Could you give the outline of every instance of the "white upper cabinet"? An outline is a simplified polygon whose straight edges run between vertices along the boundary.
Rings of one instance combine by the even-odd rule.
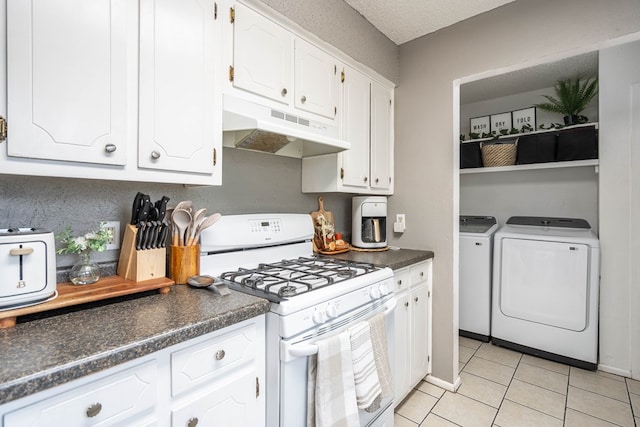
[[[293,93],[292,58],[294,46],[293,35],[282,27],[242,4],[237,2],[234,6],[233,72],[233,86],[287,105],[291,104]]]
[[[6,30],[7,34],[7,98],[0,99],[0,114],[6,114],[8,122],[7,150],[0,150],[0,170],[9,174],[173,183],[203,185],[221,185],[222,99],[219,85],[220,71],[214,64],[220,54],[221,29],[215,20],[214,0],[43,0],[37,1],[7,0]]]
[[[306,193],[325,192],[342,192],[349,193],[391,195],[394,190],[393,182],[394,164],[393,141],[393,85],[384,86],[355,68],[344,66],[342,88],[342,137],[351,144],[351,148],[340,153],[304,158],[302,162],[302,191]]]
[[[295,39],[295,69],[294,73],[295,79],[295,108],[330,118],[334,117],[337,113],[338,94],[339,82],[337,74],[337,60],[320,49],[301,39]]]
[[[127,46],[133,36],[126,31],[124,1],[97,0],[89,2],[80,0],[32,1],[9,0],[7,4],[7,64],[7,97],[10,138],[8,142],[8,156],[119,165],[123,165],[127,162],[125,145],[127,124],[126,87]]]
[[[346,186],[368,189],[369,174],[370,110],[370,79],[358,71],[345,66],[344,72],[343,93],[343,136],[351,145],[351,149],[340,154],[342,162],[342,183]]]
[[[230,9],[233,31],[233,40],[225,41],[233,46],[231,55],[232,63],[229,71],[230,89],[239,89],[247,92],[277,102],[268,105],[294,112],[316,114],[322,120],[333,121],[338,113],[340,83],[338,73],[336,58],[328,53],[298,36],[269,17],[241,3],[235,2]]]
[[[393,155],[392,136],[393,130],[391,126],[393,114],[392,105],[391,91],[372,81],[371,86],[371,165],[370,184],[371,188],[386,191],[392,190],[393,162]]]
[[[140,47],[139,152],[138,161],[140,167],[167,170],[212,173],[214,168],[214,55],[216,51],[214,44],[214,18],[211,1],[207,0],[140,0]]]

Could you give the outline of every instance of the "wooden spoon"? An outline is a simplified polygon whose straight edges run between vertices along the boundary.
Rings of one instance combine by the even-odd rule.
[[[191,215],[187,210],[183,209],[175,209],[172,214],[172,219],[174,226],[173,231],[172,244],[175,246],[184,246],[186,242],[185,241],[185,232],[192,220]]]
[[[194,243],[195,235],[197,228],[204,219],[207,212],[207,208],[200,208],[193,216],[192,221],[187,232],[188,238],[187,245],[193,245]]]
[[[205,229],[211,226],[217,222],[222,216],[220,213],[216,213],[212,215],[204,218],[204,220],[198,225],[194,238],[193,242],[197,242],[199,241],[201,232]]]

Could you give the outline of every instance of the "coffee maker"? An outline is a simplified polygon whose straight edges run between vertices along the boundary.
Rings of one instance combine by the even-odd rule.
[[[386,227],[387,223],[387,201],[386,197],[380,196],[357,196],[352,198],[352,245],[359,248],[385,248],[387,245]]]

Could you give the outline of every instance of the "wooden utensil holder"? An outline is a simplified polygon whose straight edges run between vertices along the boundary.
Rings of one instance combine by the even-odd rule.
[[[135,246],[136,236],[138,229],[133,225],[127,224],[125,231],[118,264],[117,275],[126,279],[138,282],[166,276],[166,248],[161,248],[140,250],[136,250]]]
[[[170,250],[170,278],[175,281],[176,284],[186,284],[189,277],[199,275],[200,273],[200,245],[180,246],[171,245]]]

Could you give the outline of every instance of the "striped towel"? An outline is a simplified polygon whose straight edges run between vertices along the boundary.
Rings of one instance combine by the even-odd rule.
[[[307,427],[351,427],[360,426],[356,397],[354,375],[350,343],[350,336],[348,331],[325,340],[317,341],[318,349],[318,355],[309,357],[307,409]]]
[[[385,317],[385,313],[381,313],[369,320],[369,322],[373,352],[379,380],[381,387],[383,399],[393,394],[392,376],[390,366],[388,355],[387,340],[386,334]]]
[[[374,358],[370,330],[369,322],[361,322],[350,328],[351,336],[351,350],[353,362],[353,373],[355,381],[355,389],[357,404],[358,408],[363,409],[368,412],[374,412],[378,410],[380,406],[381,396],[381,387]]]

